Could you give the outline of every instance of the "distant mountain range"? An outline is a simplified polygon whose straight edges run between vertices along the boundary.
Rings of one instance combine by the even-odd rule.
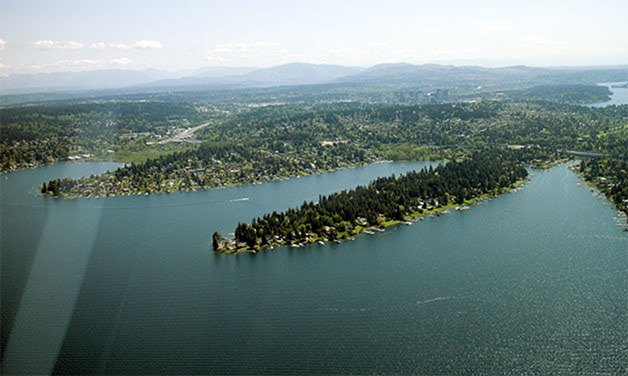
[[[373,84],[451,85],[466,84],[472,85],[522,83],[587,83],[628,81],[628,66],[573,67],[542,68],[522,66],[516,66],[497,68],[488,68],[477,66],[460,66],[429,64],[417,65],[405,63],[376,65],[367,69],[362,68],[325,64],[292,63],[268,68],[234,67],[210,67],[184,73],[173,73],[156,70],[135,71],[131,70],[110,70],[20,75],[13,75],[0,78],[1,95],[51,92],[97,90],[102,89],[123,89],[130,92],[175,89],[179,90],[192,89],[235,88],[322,84],[330,83]]]
[[[170,88],[174,87],[178,88],[219,87],[254,87],[300,85],[320,84],[333,82],[343,77],[349,76],[361,72],[361,68],[348,67],[336,65],[320,64],[291,63],[263,69],[257,69],[237,75],[236,74],[220,76],[216,75],[208,76],[192,76],[175,79],[161,80],[138,86],[145,88]]]
[[[154,70],[144,70],[140,71],[132,70],[98,70],[94,71],[74,72],[45,73],[12,75],[4,77],[0,77],[0,88],[3,95],[32,93],[41,92],[53,92],[73,90],[89,90],[118,88],[126,86],[131,86],[162,79],[172,76],[172,74],[164,71]]]
[[[476,66],[460,66],[429,64],[420,65],[402,63],[398,64],[382,64],[374,66],[354,75],[339,78],[339,82],[384,84],[421,84],[425,85],[470,84],[479,84],[538,83],[595,83],[628,80],[628,66],[608,67],[569,67],[545,68],[522,66],[515,66],[496,68],[488,68]]]

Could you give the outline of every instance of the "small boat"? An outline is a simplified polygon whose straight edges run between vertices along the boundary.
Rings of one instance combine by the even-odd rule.
[[[326,244],[324,242],[319,240],[317,243],[321,245],[322,245]]]
[[[407,226],[413,225],[415,223],[408,221],[404,221],[403,224]]]

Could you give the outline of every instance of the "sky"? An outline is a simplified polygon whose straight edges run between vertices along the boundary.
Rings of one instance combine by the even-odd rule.
[[[153,69],[181,71],[213,66],[241,66],[264,67],[293,62],[321,63],[362,66],[396,62],[494,66],[519,65],[554,66],[611,65],[628,64],[628,0],[518,0],[463,0],[390,0],[384,1],[300,0],[248,1],[241,0],[207,1],[91,0],[57,1],[0,0],[0,69],[2,75],[27,73],[113,69]]]

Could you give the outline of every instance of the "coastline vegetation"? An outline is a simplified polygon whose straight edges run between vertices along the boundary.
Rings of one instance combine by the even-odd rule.
[[[106,174],[78,179],[64,179],[47,183],[59,188],[53,191],[42,185],[42,192],[63,197],[124,195],[158,193],[186,190],[191,190],[265,182],[278,179],[323,172],[372,162],[374,158],[367,152],[350,144],[312,145],[303,144],[298,147],[283,147],[281,152],[266,149],[250,143],[227,143],[205,142],[198,148],[166,155],[137,164],[133,163]]]
[[[339,103],[308,106],[290,104],[268,106],[232,112],[194,135],[203,143],[170,146],[161,152],[161,144],[146,145],[141,139],[127,141],[128,157],[134,156],[134,163],[102,175],[61,182],[58,197],[123,195],[167,192],[256,183],[325,171],[384,160],[452,160],[469,156],[475,150],[494,146],[520,150],[526,154],[526,162],[535,167],[551,166],[555,161],[570,157],[563,150],[580,150],[606,153],[610,155],[621,153],[625,139],[622,122],[628,117],[628,106],[610,106],[606,108],[590,108],[552,103],[494,101],[421,105]],[[143,160],[150,153],[155,156]]]
[[[167,103],[144,101],[110,101],[108,102],[76,103],[62,103],[31,106],[0,108],[0,171],[11,171],[71,159],[92,159],[103,160],[112,159],[116,152],[128,152],[127,146],[132,146],[132,142],[138,138],[158,140],[177,130],[198,123],[214,115],[206,107],[189,104]]]
[[[257,183],[326,171],[385,160],[458,160],[468,158],[476,151],[491,147],[517,151],[524,162],[535,168],[547,168],[574,155],[584,155],[583,174],[613,201],[621,210],[625,210],[625,175],[628,105],[595,108],[568,104],[601,101],[608,93],[608,87],[593,85],[546,85],[505,89],[502,96],[488,92],[471,98],[466,102],[420,104],[423,91],[409,86],[392,88],[307,87],[233,91],[210,93],[171,93],[132,95],[76,101],[62,101],[0,109],[0,169],[7,171],[63,160],[112,160],[126,163],[125,167],[101,175],[78,179],[54,179],[40,187],[41,192],[58,197],[86,197],[157,193]],[[468,89],[452,90],[454,100]]]
[[[372,233],[402,223],[410,224],[412,219],[439,213],[457,207],[461,211],[477,200],[498,194],[506,190],[514,188],[526,178],[527,172],[515,153],[502,150],[482,150],[465,159],[408,173],[399,177],[394,176],[377,179],[370,184],[320,197],[318,202],[304,202],[299,208],[280,213],[274,212],[252,220],[250,224],[238,223],[234,233],[234,239],[226,239],[216,232],[213,236],[213,246],[215,251],[220,253],[255,252],[285,245],[300,247],[308,243],[334,241],[349,239],[362,232]]]
[[[611,158],[591,158],[589,159],[583,159],[578,166],[577,169],[586,182],[597,188],[601,192],[608,197],[621,212],[628,216],[628,160],[615,159]]]
[[[610,100],[612,93],[607,86],[597,85],[571,84],[563,84],[559,85],[541,85],[519,90],[506,91],[505,93],[510,99],[519,100],[536,100],[570,104],[588,104],[606,102]]]

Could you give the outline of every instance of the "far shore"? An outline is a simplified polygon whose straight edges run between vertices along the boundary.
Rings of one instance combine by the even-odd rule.
[[[227,183],[211,186],[200,186],[171,189],[167,189],[159,191],[154,191],[136,190],[125,192],[119,192],[108,194],[71,194],[63,193],[57,197],[63,199],[90,198],[99,198],[129,196],[139,196],[159,194],[168,194],[178,192],[192,192],[204,190],[238,187],[288,180],[309,176],[340,171],[353,168],[362,167],[374,164],[382,164],[400,162],[409,162],[413,163],[428,162],[433,161],[421,160],[411,160],[397,161],[381,159],[365,163],[353,163],[346,166],[325,170],[314,170],[308,173],[304,173],[295,175],[283,175],[275,176],[269,179],[249,179],[248,181],[240,183]],[[78,162],[112,162],[114,161],[83,160]]]

